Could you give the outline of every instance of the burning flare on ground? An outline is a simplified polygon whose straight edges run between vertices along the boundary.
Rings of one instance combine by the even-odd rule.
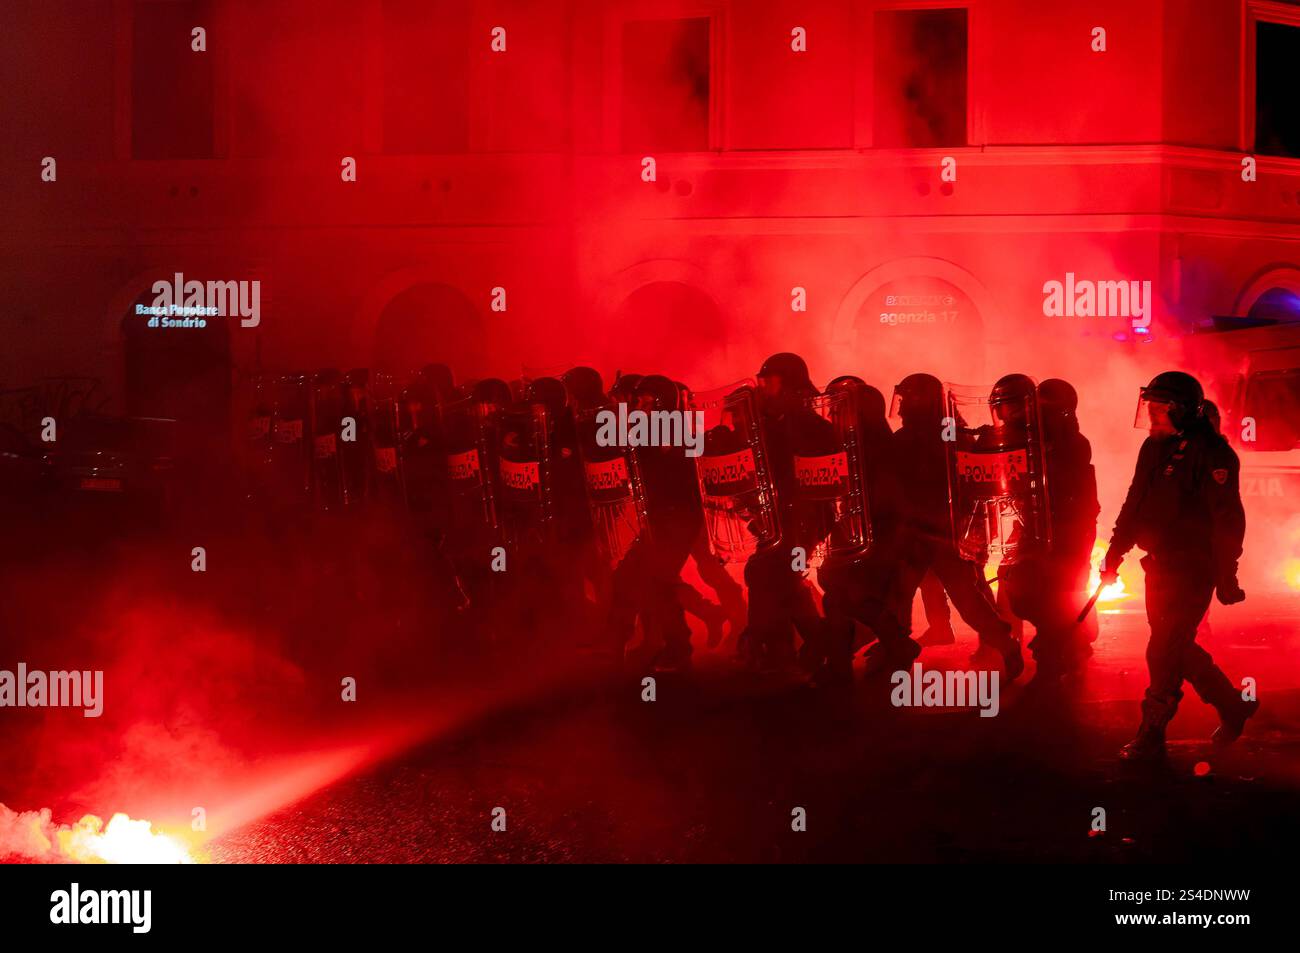
[[[1289,588],[1300,591],[1300,558],[1291,558],[1284,560],[1282,569],[1285,580]]]
[[[1280,571],[1282,579],[1288,588],[1295,591],[1300,591],[1300,516],[1292,516],[1287,522],[1282,534],[1286,541],[1283,547],[1283,554],[1285,558],[1281,559]]]
[[[38,811],[15,812],[0,803],[0,859],[16,856],[23,859],[50,862],[125,864],[182,864],[195,862],[187,846],[178,838],[154,829],[150,822],[120,813],[112,815],[106,826],[101,818],[92,814],[85,815],[74,825],[53,825],[49,808]]]
[[[172,864],[193,862],[188,850],[177,840],[164,833],[154,831],[150,822],[140,819],[132,819],[123,813],[116,813],[110,819],[106,827],[97,815],[87,815],[71,827],[58,831],[58,850],[69,859],[85,863],[138,864]]]

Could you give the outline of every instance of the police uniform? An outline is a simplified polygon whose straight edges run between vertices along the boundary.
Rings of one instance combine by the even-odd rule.
[[[894,601],[901,622],[910,628],[911,603],[927,571],[934,571],[962,619],[978,632],[981,644],[993,648],[1003,656],[1008,681],[1018,677],[1024,667],[1019,646],[1010,636],[1011,626],[999,616],[987,590],[981,583],[979,566],[961,557],[953,543],[946,456],[942,435],[942,384],[928,375],[911,375],[897,387],[904,401],[903,425],[892,437],[893,451],[903,492],[904,531]],[[882,645],[880,662],[869,660],[873,670],[892,671],[892,666],[915,657],[914,644]]]
[[[1030,550],[1023,559],[1003,570],[999,595],[1005,594],[1011,612],[1035,626],[1035,637],[1030,645],[1039,676],[1053,677],[1072,673],[1090,652],[1087,635],[1076,619],[1077,607],[1086,589],[1099,509],[1091,445],[1081,433],[1074,413],[1078,397],[1066,382],[1053,379],[1038,388],[1052,532],[1051,546]]]
[[[1103,568],[1115,572],[1126,553],[1135,545],[1145,549],[1146,605],[1151,634],[1146,654],[1151,682],[1142,701],[1143,720],[1137,740],[1125,749],[1124,757],[1156,756],[1163,751],[1164,730],[1182,697],[1182,682],[1189,681],[1202,699],[1217,710],[1224,724],[1216,740],[1232,741],[1258,704],[1242,700],[1240,691],[1215,664],[1209,653],[1195,642],[1197,628],[1217,590],[1225,604],[1244,599],[1235,578],[1245,532],[1245,516],[1239,490],[1239,461],[1234,451],[1206,423],[1199,410],[1200,389],[1193,379],[1181,374],[1196,385],[1179,432],[1169,436],[1150,435],[1141,446],[1134,476],[1115,526]],[[1156,383],[1178,372],[1161,375],[1143,393],[1154,392],[1154,398],[1181,396],[1158,391]]]
[[[758,377],[779,377],[783,387],[778,397],[760,399],[760,421],[779,510],[780,540],[752,555],[745,564],[744,576],[749,595],[748,622],[742,648],[753,662],[779,667],[794,659],[792,628],[797,629],[806,647],[819,647],[824,643],[823,621],[809,580],[794,567],[794,548],[810,553],[814,539],[798,518],[793,503],[797,495],[794,458],[796,446],[815,446],[819,441],[832,446],[835,440],[831,424],[801,403],[803,398],[817,392],[809,380],[805,363],[797,355],[782,353],[767,359]],[[815,658],[815,649],[804,653],[806,662]]]
[[[866,499],[870,508],[871,546],[862,557],[850,560],[828,558],[818,571],[818,582],[824,591],[825,639],[823,666],[818,672],[818,681],[829,684],[846,683],[851,677],[851,663],[855,647],[855,622],[867,627],[882,644],[915,646],[907,637],[908,630],[893,599],[894,576],[901,542],[901,510],[902,492],[891,451],[892,433],[886,420],[884,399],[879,391],[855,378],[848,377],[832,382],[830,389],[845,388],[853,394],[864,467]],[[912,657],[920,651],[912,647]]]
[[[655,666],[668,671],[687,667],[692,653],[690,630],[678,592],[681,571],[703,527],[703,512],[694,463],[679,446],[650,447],[634,450],[644,493],[647,524],[614,571],[608,623],[617,649],[621,649],[632,636],[637,616],[641,619],[647,642],[660,646]],[[675,387],[667,378],[652,374],[641,381],[637,394],[653,399],[656,412],[677,410]]]

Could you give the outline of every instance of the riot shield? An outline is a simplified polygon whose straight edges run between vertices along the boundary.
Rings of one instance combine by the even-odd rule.
[[[388,374],[375,374],[371,381],[368,404],[371,459],[370,468],[370,483],[377,498],[389,504],[406,504],[405,470],[400,450],[402,441],[402,412],[399,389],[396,380]]]
[[[500,538],[500,524],[496,510],[496,477],[494,439],[495,422],[485,417],[480,406],[469,398],[447,405],[443,417],[444,484],[447,489],[447,536],[450,546],[459,551],[490,545]]]
[[[725,562],[742,562],[756,552],[776,545],[781,537],[775,489],[767,459],[758,418],[753,380],[748,380],[723,388],[689,395],[689,407],[692,412],[702,412],[705,434],[702,454],[695,460],[700,486],[707,534],[713,552]]]
[[[398,424],[400,441],[397,454],[400,464],[407,506],[420,520],[432,520],[436,523],[439,517],[435,512],[442,491],[443,459],[441,448],[441,414],[437,396],[417,377],[403,389],[398,400]]]
[[[493,436],[497,470],[496,509],[500,527],[508,547],[517,552],[542,546],[553,539],[555,531],[554,491],[550,456],[551,430],[549,417],[540,405],[520,404],[499,414],[499,423]]]
[[[364,369],[354,369],[345,376],[341,386],[342,410],[342,425],[340,451],[345,490],[350,506],[360,505],[373,494],[373,485],[370,476],[373,456],[371,427],[370,398],[371,375]]]
[[[1044,446],[1036,394],[1031,389],[1026,393],[990,397],[988,390],[946,385],[949,435],[956,439],[944,440],[948,459],[950,499],[954,540],[962,558],[981,563],[996,560],[1002,565],[1011,565],[1051,544],[1051,534]]]
[[[611,412],[612,408],[605,407],[580,412],[577,416],[578,447],[583,467],[585,490],[598,548],[603,559],[611,568],[617,566],[647,526],[646,495],[635,450],[615,445],[603,446],[597,438],[600,428],[598,421],[601,411]]]
[[[241,457],[248,494],[252,497],[261,498],[268,494],[272,485],[275,443],[272,428],[275,400],[275,378],[260,374],[251,381],[251,393],[241,447]]]
[[[343,396],[338,373],[334,371],[322,371],[316,377],[311,388],[312,400],[312,467],[314,495],[317,506],[325,510],[338,510],[349,503],[340,447],[340,440],[343,412]]]
[[[271,452],[277,490],[290,500],[299,501],[309,498],[311,491],[311,467],[308,452],[308,439],[311,423],[311,382],[307,375],[295,373],[280,377],[274,384],[274,400],[272,422],[273,447]]]
[[[808,554],[808,566],[816,566],[831,558],[849,560],[863,556],[871,543],[871,528],[866,486],[864,454],[856,407],[850,391],[808,397],[800,414],[791,415],[790,444],[793,450],[794,476],[794,499],[791,503],[792,517],[801,528],[800,537],[813,542]]]

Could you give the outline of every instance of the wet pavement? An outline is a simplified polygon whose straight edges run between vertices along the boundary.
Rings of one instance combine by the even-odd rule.
[[[1084,677],[1059,692],[1018,683],[1001,691],[999,713],[893,707],[887,682],[822,692],[793,677],[744,673],[723,653],[698,650],[692,673],[657,677],[655,701],[643,701],[642,671],[610,675],[569,645],[515,655],[507,670],[478,659],[446,659],[463,634],[432,609],[420,540],[369,525],[323,531],[311,524],[270,526],[261,518],[126,548],[58,548],[0,572],[0,618],[11,660],[52,668],[105,668],[107,703],[99,720],[71,711],[7,710],[0,740],[0,802],[19,812],[51,807],[55,824],[118,811],[188,831],[193,806],[204,806],[210,827],[195,838],[200,858],[217,862],[552,861],[1238,861],[1292,855],[1300,837],[1300,594],[1252,592],[1244,605],[1212,608],[1203,642],[1233,679],[1256,678],[1264,708],[1237,745],[1223,753],[1208,745],[1214,714],[1190,693],[1171,728],[1171,759],[1161,768],[1133,769],[1114,757],[1135,728],[1144,680],[1145,623],[1139,598],[1103,605],[1096,651]],[[966,669],[975,635],[958,623],[958,644],[924,652],[925,668]],[[192,573],[189,553],[197,538],[208,546],[208,572]],[[356,677],[358,702],[340,701],[340,677]]]
[[[1234,678],[1256,677],[1265,708],[1235,747],[1220,752],[1207,743],[1216,719],[1191,692],[1171,730],[1171,757],[1163,768],[1135,768],[1117,761],[1115,751],[1133,734],[1143,677],[1140,600],[1103,614],[1096,655],[1085,678],[1064,692],[1017,685],[1004,692],[999,716],[891,706],[886,685],[858,682],[850,691],[820,692],[789,678],[754,676],[709,655],[687,676],[658,676],[655,702],[643,701],[639,679],[595,680],[531,704],[499,711],[219,839],[211,845],[211,860],[244,862],[717,861],[1056,861],[1118,863],[1258,860],[1292,855],[1300,836],[1300,683],[1296,679],[1297,599],[1257,599],[1258,615],[1237,608],[1216,610],[1206,644]],[[923,655],[926,667],[964,667],[974,637],[959,626],[959,644]],[[492,829],[495,808],[505,808],[505,831]],[[791,829],[798,808],[804,809],[806,830]],[[1104,811],[1105,832],[1092,832],[1098,808]]]

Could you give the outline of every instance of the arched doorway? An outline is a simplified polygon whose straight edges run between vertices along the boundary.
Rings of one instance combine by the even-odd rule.
[[[868,293],[857,309],[853,324],[856,350],[869,373],[887,387],[908,374],[922,370],[949,382],[978,382],[983,372],[983,319],[970,295],[948,280],[928,275],[913,275],[888,280]]]
[[[458,380],[485,375],[491,371],[486,330],[481,316],[463,293],[450,285],[433,282],[414,284],[393,296],[381,309],[376,323],[374,361],[375,367],[404,378],[426,364],[437,362],[449,364]]]
[[[611,368],[638,373],[662,373],[698,386],[716,383],[720,375],[725,378],[728,364],[728,345],[723,316],[714,300],[698,289],[681,281],[651,281],[631,292],[620,304],[607,324],[599,352]]]
[[[911,372],[927,372],[954,383],[985,382],[987,335],[998,328],[986,328],[986,320],[995,313],[994,302],[982,284],[970,272],[946,260],[927,257],[910,257],[886,262],[870,270],[854,283],[838,307],[831,336],[831,348],[870,380],[887,388]]]
[[[128,416],[173,418],[188,429],[206,431],[213,435],[228,434],[232,383],[231,347],[227,317],[205,317],[202,326],[164,326],[164,320],[147,314],[137,314],[135,305],[151,306],[156,296],[151,290],[138,296],[121,321],[124,355],[124,407]]]
[[[176,421],[175,426],[139,425],[151,452],[173,456],[172,499],[187,506],[201,500],[211,500],[223,485],[223,475],[231,464],[232,364],[229,321],[239,319],[216,316],[190,320],[190,324],[167,324],[184,318],[136,313],[135,305],[152,306],[157,295],[148,290],[137,297],[122,319],[124,406],[126,416],[142,418],[168,418]]]

